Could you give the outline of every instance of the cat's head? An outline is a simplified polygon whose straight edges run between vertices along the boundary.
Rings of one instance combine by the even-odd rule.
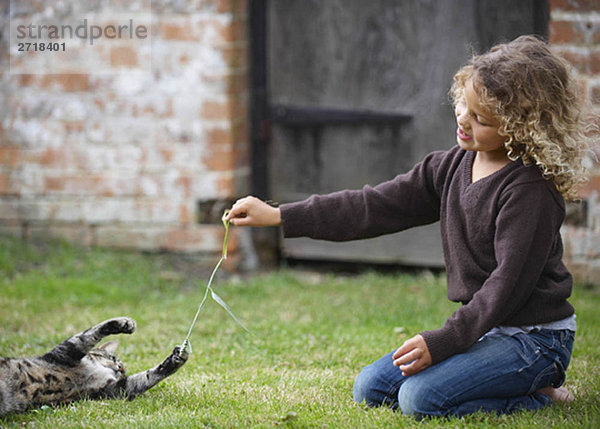
[[[82,359],[95,367],[95,371],[101,371],[106,376],[115,380],[118,380],[125,377],[125,369],[123,364],[115,354],[116,350],[118,347],[118,342],[114,341],[110,341],[92,350]]]

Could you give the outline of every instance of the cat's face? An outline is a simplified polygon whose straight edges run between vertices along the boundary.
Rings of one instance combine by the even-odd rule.
[[[86,360],[95,367],[95,371],[101,371],[106,377],[118,380],[125,377],[125,369],[122,363],[114,354],[119,343],[112,341],[107,343],[106,343],[99,347],[90,351],[83,360]]]

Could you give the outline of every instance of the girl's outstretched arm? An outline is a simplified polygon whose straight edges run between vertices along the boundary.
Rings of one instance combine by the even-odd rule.
[[[281,216],[280,209],[269,205],[256,197],[248,196],[237,200],[232,207],[226,219],[236,226],[251,226],[256,227],[273,226],[277,226],[281,225]]]

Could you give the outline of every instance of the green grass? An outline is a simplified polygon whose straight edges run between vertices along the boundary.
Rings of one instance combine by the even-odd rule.
[[[461,419],[417,421],[384,408],[366,409],[352,402],[352,381],[361,368],[420,331],[438,327],[457,306],[446,301],[444,276],[370,273],[351,276],[315,274],[289,270],[280,271],[246,277],[219,275],[212,286],[253,333],[247,335],[215,302],[208,300],[191,337],[194,352],[182,370],[133,401],[83,401],[64,407],[44,409],[0,419],[0,427],[151,427],[328,427],[335,428],[398,427],[538,428],[600,427],[600,313],[600,290],[577,287],[572,302],[577,307],[579,327],[572,363],[567,375],[567,385],[578,399],[569,406],[555,406],[533,413],[525,412],[507,416],[476,415]],[[139,327],[133,336],[121,336],[119,354],[131,374],[159,363],[184,337],[201,299],[211,267],[197,268],[191,259],[183,262],[167,255],[150,255],[102,250],[84,250],[64,244],[33,246],[0,236],[0,356],[39,356],[63,339],[104,319],[124,315],[135,318]]]

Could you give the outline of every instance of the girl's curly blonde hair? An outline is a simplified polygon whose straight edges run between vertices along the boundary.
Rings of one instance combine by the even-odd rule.
[[[564,60],[552,53],[546,43],[533,36],[522,36],[511,42],[497,45],[485,54],[475,56],[455,74],[451,94],[454,104],[458,103],[464,96],[465,84],[471,80],[483,106],[500,121],[499,134],[506,137],[505,145],[508,156],[513,161],[519,158],[527,165],[534,164],[539,167],[545,178],[551,179],[566,200],[577,198],[577,185],[586,181],[586,170],[582,161],[587,148],[586,125],[579,96],[579,87],[570,76],[567,64]]]

